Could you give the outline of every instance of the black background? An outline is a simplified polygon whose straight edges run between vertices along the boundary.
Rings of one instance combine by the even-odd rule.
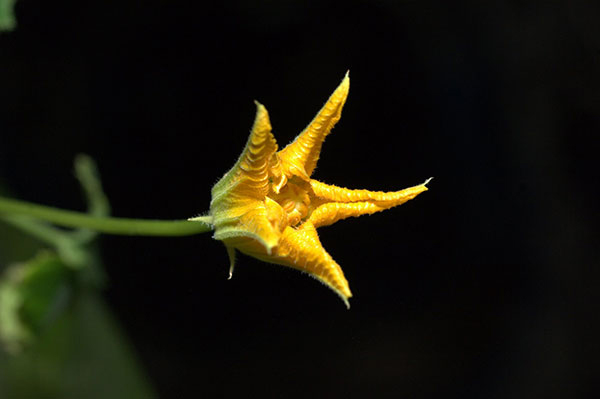
[[[85,151],[97,161],[115,216],[178,219],[207,211],[211,186],[232,166],[243,147],[253,119],[255,98],[267,106],[280,148],[293,139],[311,119],[350,68],[351,91],[340,122],[324,146],[315,179],[346,187],[390,191],[414,185],[433,175],[429,191],[399,208],[320,229],[322,244],[343,268],[354,294],[349,312],[334,294],[307,275],[240,256],[233,280],[226,281],[228,262],[224,247],[206,235],[178,238],[101,237],[101,249],[109,281],[105,295],[161,397],[224,397],[261,395],[265,397],[484,397],[488,398],[591,397],[597,385],[599,345],[596,318],[598,311],[597,209],[596,205],[598,136],[600,116],[600,3],[590,0],[532,2],[360,1],[333,2],[235,1],[220,5],[195,2],[143,1],[54,2],[21,0],[17,5],[18,29],[0,37],[0,177],[19,198],[65,208],[85,209],[72,170],[74,155]]]

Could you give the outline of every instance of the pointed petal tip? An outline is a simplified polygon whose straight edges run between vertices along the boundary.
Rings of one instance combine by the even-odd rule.
[[[254,100],[254,103],[256,107],[256,117],[265,117],[268,119],[269,117],[268,112],[265,106],[261,103],[256,100]]]
[[[434,178],[432,177],[428,178],[422,185],[426,191],[427,190],[428,190],[427,184]]]
[[[336,97],[342,101],[342,105],[344,103],[349,91],[350,82],[349,73],[349,69],[345,74],[342,80],[330,97],[329,101]]]
[[[348,71],[338,86],[329,98],[328,102],[333,102],[337,103],[341,106],[339,111],[341,112],[341,107],[343,107],[346,101],[349,91],[350,84],[349,71]],[[339,115],[338,118],[339,120]]]
[[[234,271],[235,265],[235,248],[226,245],[226,248],[228,256],[230,262],[230,266],[228,274],[228,280],[231,280]]]
[[[349,300],[352,296],[352,294],[350,291],[349,287],[346,286],[344,290],[345,291],[331,287],[333,290],[340,298],[344,303],[347,309],[350,309],[350,305]]]
[[[265,111],[266,109],[264,105],[256,100],[253,101],[256,107],[257,111],[257,114],[260,111]]]
[[[348,298],[347,298],[343,299],[343,300],[346,306],[347,310],[350,310],[350,304]]]
[[[343,87],[348,88],[350,83],[349,73],[349,69],[346,73],[339,86],[340,88]]]
[[[318,280],[319,280],[325,284],[329,288],[343,301],[347,309],[350,309],[350,305],[349,300],[352,296],[352,294],[347,284],[347,282],[345,286],[341,287],[336,287],[334,286],[330,283],[321,278],[317,277]],[[316,277],[316,276],[313,275],[313,277]]]
[[[267,110],[265,106],[254,99],[254,103],[256,107],[255,119],[253,124],[252,131],[256,129],[265,129],[270,131],[271,127],[269,115]]]

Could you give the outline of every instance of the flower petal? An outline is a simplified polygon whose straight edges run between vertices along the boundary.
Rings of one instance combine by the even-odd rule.
[[[282,161],[282,165],[288,176],[295,175],[305,178],[311,176],[318,161],[323,141],[340,118],[342,109],[345,103],[349,90],[349,75],[347,72],[345,77],[323,107],[312,121],[296,138],[293,142],[280,151],[279,155]]]
[[[316,197],[323,199],[329,202],[347,202],[370,201],[395,203],[397,205],[412,199],[424,191],[428,191],[426,185],[431,181],[431,177],[421,184],[398,191],[388,192],[376,191],[372,191],[361,189],[349,189],[342,187],[326,184],[313,179],[310,180],[311,187]],[[403,202],[398,203],[399,200]]]
[[[349,309],[349,304],[348,300],[352,295],[347,281],[341,268],[326,251],[323,247],[320,241],[315,227],[310,223],[304,223],[300,228],[296,229],[289,227],[285,229],[278,246],[274,252],[275,258],[267,259],[268,262],[273,262],[292,267],[307,273],[323,283],[339,295]]]
[[[351,190],[322,183],[315,180],[311,180],[311,186],[316,197],[315,208],[312,212],[308,220],[316,227],[327,226],[345,218],[371,214],[397,206],[412,199],[422,192],[427,191],[426,185],[429,180],[422,184],[402,190],[394,192],[374,192],[366,190]]]
[[[270,255],[274,247],[278,244],[281,234],[281,232],[277,226],[272,223],[273,213],[265,204],[257,201],[251,208],[241,215],[221,218],[213,236],[214,239],[223,241],[226,245],[234,247],[244,252],[244,247],[249,246],[253,248],[257,246],[261,247],[260,251],[263,251]],[[280,217],[284,217],[283,209]]]
[[[255,102],[257,108],[255,120],[247,144],[237,162],[227,174],[213,187],[212,192],[213,202],[223,196],[235,191],[243,196],[262,200],[269,193],[269,162],[277,150],[277,143],[271,131],[272,130],[267,110],[262,104]]]

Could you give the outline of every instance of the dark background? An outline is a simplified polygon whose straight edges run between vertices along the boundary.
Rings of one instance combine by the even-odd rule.
[[[21,0],[17,5],[18,29],[0,36],[0,177],[18,198],[83,211],[84,205],[71,168],[76,153],[87,152],[97,161],[115,216],[171,219],[188,217],[208,210],[211,186],[234,164],[245,143],[253,119],[255,98],[267,106],[280,148],[293,139],[311,119],[350,68],[352,88],[340,122],[325,144],[315,179],[352,188],[395,191],[434,176],[428,192],[399,208],[320,229],[322,244],[342,266],[354,294],[349,312],[333,293],[304,274],[241,256],[233,280],[227,281],[228,260],[223,246],[206,235],[178,238],[139,238],[102,236],[100,244],[109,282],[104,293],[160,397],[358,397],[467,398],[592,397],[598,383],[598,259],[597,164],[600,106],[600,2],[573,0],[537,2],[355,1],[337,2],[235,1],[220,5],[195,2],[143,1],[54,2]]]

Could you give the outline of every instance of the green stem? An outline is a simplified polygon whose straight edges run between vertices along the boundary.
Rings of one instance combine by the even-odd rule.
[[[194,221],[180,220],[153,220],[122,218],[102,217],[92,216],[85,213],[59,209],[27,202],[0,197],[0,214],[14,214],[25,215],[61,226],[68,227],[89,229],[104,233],[120,235],[163,236],[183,236],[204,233],[212,230],[210,223],[210,217],[198,218]]]

